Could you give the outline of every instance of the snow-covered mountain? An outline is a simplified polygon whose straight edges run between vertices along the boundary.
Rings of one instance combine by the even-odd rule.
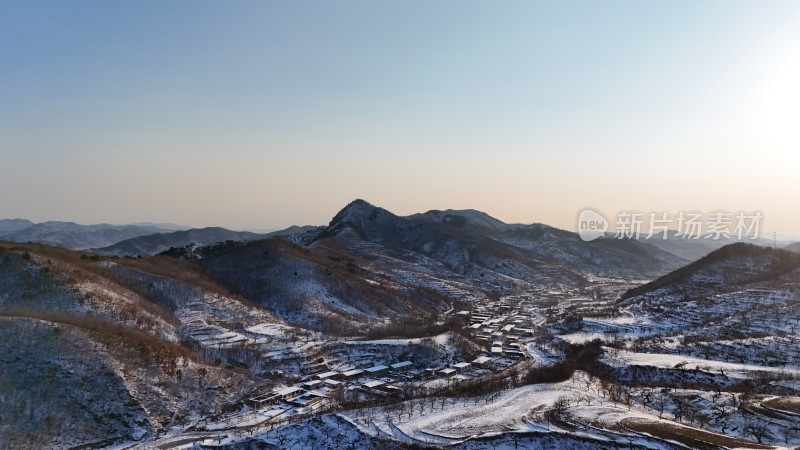
[[[543,225],[507,225],[482,213],[453,211],[442,214],[435,212],[402,217],[362,200],[357,200],[347,205],[332,218],[329,225],[310,240],[300,241],[283,238],[212,246],[191,251],[192,259],[232,291],[241,293],[291,323],[326,328],[332,323],[355,330],[364,328],[370,321],[406,317],[434,317],[450,307],[452,301],[471,301],[514,292],[577,289],[598,278],[634,279],[653,278],[679,266],[685,261],[641,242],[604,239],[588,243],[581,240],[576,234]],[[172,254],[183,258],[188,255],[179,251]],[[305,236],[315,236],[310,230]]]
[[[433,259],[462,274],[478,270],[497,272],[504,276],[519,277],[524,275],[514,272],[515,267],[521,270],[520,264],[532,270],[538,267],[554,276],[552,269],[558,267],[565,278],[580,278],[588,274],[606,274],[650,277],[663,274],[685,263],[683,259],[647,244],[630,240],[602,239],[585,243],[574,233],[540,224],[524,225],[509,225],[478,211],[434,211],[402,218],[360,199],[348,205],[335,216],[318,240],[334,241],[354,252],[368,257],[370,251],[364,245],[377,251],[375,255],[404,254],[413,259]],[[379,252],[375,245],[382,247]]]
[[[655,280],[631,290],[625,294],[623,298],[645,295],[650,295],[655,292],[683,293],[688,294],[697,292],[716,293],[743,288],[752,285],[780,283],[783,279],[795,277],[800,269],[800,255],[783,249],[775,249],[743,243],[735,243],[723,247],[688,265]]]
[[[122,253],[146,255],[136,258],[0,239],[0,448],[26,448],[278,448],[484,448],[667,448],[715,446],[745,448],[800,444],[800,436],[793,435],[800,375],[799,337],[800,253],[742,244],[728,245],[691,264],[646,242],[605,238],[585,243],[574,233],[541,224],[506,224],[479,211],[435,211],[403,217],[359,199],[342,208],[325,227],[293,227],[270,236],[239,234],[222,229],[194,230],[135,238],[115,247]]]
[[[141,439],[176,426],[188,426],[197,414],[216,414],[255,386],[253,376],[232,370],[223,359],[220,364],[199,357],[198,348],[187,344],[189,319],[197,326],[236,319],[258,324],[273,317],[216,287],[187,265],[181,268],[148,264],[143,268],[96,260],[88,254],[55,247],[0,241],[0,436],[0,448],[41,448],[104,447],[118,440]]]

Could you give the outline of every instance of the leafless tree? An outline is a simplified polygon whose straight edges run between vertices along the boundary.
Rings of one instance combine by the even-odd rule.
[[[750,436],[756,439],[758,443],[762,443],[764,439],[774,439],[774,437],[769,429],[765,426],[761,424],[755,423],[748,423],[743,430],[743,434],[746,436]]]

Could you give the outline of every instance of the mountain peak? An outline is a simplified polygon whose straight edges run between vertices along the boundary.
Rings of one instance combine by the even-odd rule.
[[[347,211],[358,210],[369,210],[378,208],[367,201],[362,199],[355,199],[346,205],[341,211],[349,210]]]
[[[399,217],[384,209],[373,205],[362,199],[356,199],[348,204],[334,216],[326,230],[320,236],[328,236],[337,234],[342,230],[346,228],[350,228],[363,235],[366,230],[379,222],[383,223],[392,222]]]
[[[377,207],[366,201],[361,199],[356,199],[349,203],[341,210],[336,214],[330,223],[330,227],[339,223],[348,222],[354,225],[364,221],[365,220],[374,220],[383,213],[392,214],[382,208]]]

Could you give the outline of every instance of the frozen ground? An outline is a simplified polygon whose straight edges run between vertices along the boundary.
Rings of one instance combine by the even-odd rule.
[[[800,376],[800,370],[745,364],[731,363],[686,356],[669,354],[641,353],[611,349],[606,353],[613,356],[607,356],[604,360],[615,366],[628,365],[649,366],[663,368],[684,368],[719,373],[736,378],[752,378],[760,373],[781,374],[793,376]]]

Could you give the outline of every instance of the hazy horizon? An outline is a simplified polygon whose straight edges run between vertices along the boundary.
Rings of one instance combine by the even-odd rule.
[[[611,215],[622,210],[657,211],[761,211],[764,215],[763,234],[800,235],[800,213],[795,206],[800,139],[800,2],[511,2],[501,5],[473,2],[243,2],[223,5],[207,2],[61,3],[63,2],[5,2],[0,33],[0,131],[0,218],[73,221],[81,224],[155,222],[258,230],[325,224],[347,203],[359,197],[402,216],[435,209],[476,209],[509,223],[543,223],[573,231],[578,210],[590,206]]]
[[[185,224],[169,222],[162,222],[142,221],[122,223],[102,222],[85,223],[68,220],[48,219],[43,221],[32,221],[36,223],[53,221],[54,222],[74,222],[80,225],[98,225],[105,224],[115,226],[126,226],[147,225],[154,226],[176,231],[195,228],[221,227],[219,224]],[[339,210],[330,213],[330,218],[318,223],[297,223],[276,227],[263,228],[253,227],[246,227],[242,228],[232,227],[226,227],[236,231],[246,231],[258,233],[266,233],[283,230],[295,226],[326,226]],[[773,234],[773,231],[761,229],[757,234],[760,239],[771,241],[776,238],[779,243],[786,245],[800,240],[800,234],[784,233]],[[516,224],[527,225],[540,223],[573,232],[577,232],[576,223],[563,227],[543,222],[510,222],[487,213],[490,216],[509,224]],[[640,238],[651,239],[648,235],[649,225],[648,217],[643,217]],[[606,218],[610,221],[611,227],[608,231],[608,235],[614,234],[618,229],[614,225],[615,216],[610,215]],[[746,242],[750,242],[754,235],[753,233],[746,233],[739,240]],[[414,211],[406,214],[398,213],[399,216],[410,216],[416,214],[428,212],[432,210]],[[737,239],[733,229],[735,222],[735,218],[730,225],[729,231],[732,239]],[[674,222],[669,228],[669,232],[679,232]],[[7,219],[28,219],[21,217],[0,217],[0,220]],[[706,236],[707,231],[703,231],[697,238]],[[439,211],[452,210],[452,208],[443,208]],[[471,208],[465,208],[460,211],[475,210]],[[372,206],[381,207],[380,205],[373,204]],[[392,214],[397,212],[389,210]],[[365,199],[353,199],[366,201]]]

